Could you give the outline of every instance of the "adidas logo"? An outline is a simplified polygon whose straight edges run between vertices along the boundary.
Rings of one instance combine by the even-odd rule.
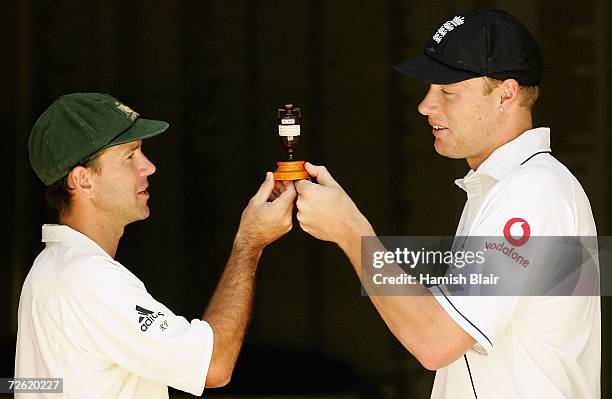
[[[165,316],[162,312],[155,313],[136,304],[135,309],[140,317],[138,321],[141,326],[140,327],[141,331],[146,332],[149,326],[151,326],[156,318],[160,316]]]

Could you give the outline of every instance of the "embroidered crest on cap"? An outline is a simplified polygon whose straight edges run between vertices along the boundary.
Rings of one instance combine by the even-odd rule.
[[[132,121],[136,120],[139,116],[139,114],[131,109],[131,108],[117,101],[115,103],[117,109],[118,109],[126,114]]]
[[[446,34],[464,23],[465,18],[461,16],[455,16],[452,20],[444,22],[436,32],[433,37],[433,39],[436,43],[440,43],[442,39]]]

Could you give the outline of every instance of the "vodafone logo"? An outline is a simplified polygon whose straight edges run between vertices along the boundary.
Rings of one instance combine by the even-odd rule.
[[[518,247],[524,245],[528,240],[530,236],[530,227],[528,223],[525,219],[519,218],[511,218],[505,225],[503,231],[504,236],[509,243],[514,246]],[[511,228],[516,224],[520,224],[522,231],[522,235],[519,239],[514,238],[511,232]]]

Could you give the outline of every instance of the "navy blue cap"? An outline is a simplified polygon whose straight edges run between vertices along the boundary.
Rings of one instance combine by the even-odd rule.
[[[543,71],[543,60],[539,45],[534,37],[518,19],[505,11],[492,9],[481,9],[468,12],[464,15],[457,15],[443,23],[434,33],[424,48],[424,53],[394,66],[396,70],[423,82],[437,84],[448,84],[482,76],[487,76],[498,80],[515,79],[521,86],[534,86],[540,83]]]

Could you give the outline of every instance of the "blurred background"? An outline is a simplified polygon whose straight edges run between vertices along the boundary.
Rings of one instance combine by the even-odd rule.
[[[6,217],[0,273],[0,350],[0,377],[13,376],[17,308],[22,282],[41,247],[40,226],[57,220],[43,201],[44,186],[29,167],[26,138],[37,117],[59,95],[78,91],[109,92],[145,117],[169,121],[169,132],[144,142],[144,151],[158,168],[149,181],[151,218],[127,227],[116,258],[143,280],[151,294],[178,314],[199,319],[225,264],[243,207],[278,160],[285,157],[276,130],[276,109],[289,101],[302,107],[303,120],[299,158],[326,165],[369,219],[379,235],[453,235],[466,197],[452,182],[469,171],[465,161],[442,158],[435,153],[430,127],[415,109],[428,88],[392,70],[394,64],[422,51],[423,45],[440,23],[460,12],[477,7],[498,7],[508,10],[524,22],[540,41],[546,64],[540,99],[535,108],[535,125],[552,127],[552,152],[574,172],[589,195],[600,235],[612,235],[612,213],[610,206],[612,131],[607,122],[612,83],[608,76],[612,50],[611,30],[612,4],[595,0],[541,1],[385,0],[356,2],[335,0],[285,1],[144,1],[21,0],[3,3],[1,86],[2,136],[7,140],[0,148],[3,188],[0,203]],[[429,398],[434,373],[425,371],[392,336],[361,289],[350,265],[336,245],[316,241],[297,227],[265,250],[258,273],[256,301],[247,339],[230,387],[207,391],[211,398]],[[612,398],[611,373],[610,299],[603,298],[602,387],[604,398]],[[187,397],[172,390],[172,397]]]

